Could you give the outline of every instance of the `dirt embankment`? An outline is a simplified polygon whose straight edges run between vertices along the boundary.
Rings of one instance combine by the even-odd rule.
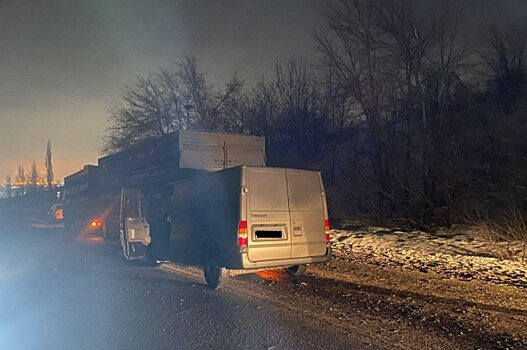
[[[388,320],[394,320],[398,323],[419,328],[441,336],[472,348],[527,349],[527,289],[494,284],[477,280],[466,281],[448,278],[434,272],[425,272],[405,270],[400,268],[384,267],[363,262],[357,260],[353,262],[338,260],[324,266],[312,267],[312,276],[318,283],[322,283],[327,293],[337,295],[338,302]]]

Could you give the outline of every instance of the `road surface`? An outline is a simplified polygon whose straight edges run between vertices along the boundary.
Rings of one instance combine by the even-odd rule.
[[[117,244],[105,244],[100,238],[87,235],[76,236],[61,229],[31,220],[34,212],[0,211],[0,240],[3,250],[0,259],[0,349],[314,349],[327,348],[344,349],[388,347],[363,334],[359,328],[354,332],[340,328],[324,316],[324,311],[306,307],[293,295],[275,295],[263,284],[257,282],[261,277],[255,275],[233,279],[224,290],[212,291],[206,287],[198,269],[170,264],[155,268],[124,262]]]
[[[0,349],[316,349],[527,349],[524,327],[526,318],[523,289],[481,283],[447,280],[429,273],[405,271],[379,266],[336,260],[326,266],[313,266],[306,276],[288,278],[282,269],[232,277],[221,291],[212,291],[206,285],[199,268],[167,263],[155,268],[126,262],[122,256],[118,242],[107,243],[97,236],[69,233],[57,226],[43,223],[34,211],[0,210]]]

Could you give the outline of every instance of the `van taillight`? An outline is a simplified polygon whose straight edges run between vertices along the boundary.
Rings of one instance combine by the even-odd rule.
[[[328,242],[330,241],[330,228],[329,221],[327,218],[325,221],[324,219],[325,235],[325,241]]]
[[[64,216],[63,214],[63,210],[62,209],[58,209],[56,210],[55,211],[55,219],[58,220],[63,220]]]
[[[247,221],[243,220],[239,222],[238,229],[238,246],[243,247],[247,247],[248,243],[248,238]]]

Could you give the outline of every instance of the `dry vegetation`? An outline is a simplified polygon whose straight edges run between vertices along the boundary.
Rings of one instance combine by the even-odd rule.
[[[526,258],[527,238],[527,223],[521,210],[515,208],[510,210],[509,214],[499,222],[493,221],[488,218],[482,219],[481,217],[473,223],[472,228],[475,234],[489,242],[489,252],[495,257],[502,260],[519,260],[523,263],[527,262]]]

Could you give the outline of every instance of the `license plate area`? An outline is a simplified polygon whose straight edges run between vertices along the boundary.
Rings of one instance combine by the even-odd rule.
[[[253,240],[257,241],[282,240],[287,240],[287,234],[285,229],[285,225],[278,226],[274,225],[254,225],[253,228]]]

